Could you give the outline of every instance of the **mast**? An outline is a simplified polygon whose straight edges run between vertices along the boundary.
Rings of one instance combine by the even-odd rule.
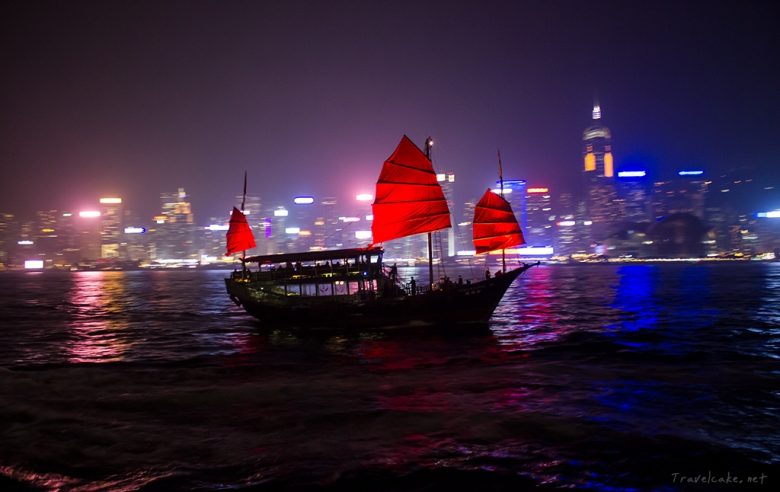
[[[432,292],[434,281],[433,273],[432,252],[432,232],[429,231],[427,234],[428,244],[428,252],[429,274],[429,286]],[[433,139],[429,136],[425,142],[425,154],[428,160],[432,162],[431,159],[431,149],[433,145]]]
[[[504,195],[503,178],[503,171],[500,151],[501,150],[497,149],[498,165],[499,174],[500,190],[500,195],[502,199],[505,199]],[[502,248],[502,271],[506,272],[505,248]]]
[[[245,170],[243,189],[242,201],[241,206],[241,211],[243,215],[245,208],[245,204],[247,185],[247,170]],[[246,261],[245,263],[246,255],[246,251],[245,248],[242,252],[242,266],[244,273],[246,270]]]

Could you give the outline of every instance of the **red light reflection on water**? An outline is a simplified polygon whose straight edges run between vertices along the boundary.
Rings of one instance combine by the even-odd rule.
[[[123,309],[121,299],[124,293],[123,272],[78,272],[73,275],[74,283],[68,299],[71,311],[70,333],[71,341],[68,345],[69,361],[73,363],[92,362],[114,362],[122,360],[126,352],[132,345],[123,335],[122,331],[127,328],[127,322],[120,316]]]

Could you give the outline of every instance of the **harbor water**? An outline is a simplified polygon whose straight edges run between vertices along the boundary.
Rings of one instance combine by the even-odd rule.
[[[510,490],[570,488],[596,490],[779,490],[780,472],[780,263],[740,263],[728,264],[546,266],[534,267],[512,285],[486,328],[473,333],[420,332],[303,334],[286,330],[268,330],[227,299],[223,280],[227,271],[54,272],[0,274],[0,490],[309,490]]]

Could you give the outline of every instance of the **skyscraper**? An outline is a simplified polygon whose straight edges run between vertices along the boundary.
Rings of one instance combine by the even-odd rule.
[[[120,241],[123,230],[123,212],[122,199],[117,197],[105,197],[99,199],[101,209],[100,216],[101,258],[113,258],[115,259],[120,257]]]
[[[526,203],[527,226],[524,230],[526,243],[531,246],[547,246],[552,245],[553,234],[555,222],[555,216],[552,212],[551,197],[549,188],[545,187],[531,187],[527,188]]]
[[[620,219],[621,212],[616,204],[617,194],[614,182],[614,163],[612,148],[611,132],[601,121],[601,109],[599,104],[595,102],[592,113],[592,124],[583,131],[583,172],[586,195],[587,212],[593,223],[593,232],[596,240],[603,239],[608,233],[610,226]]]
[[[157,226],[155,231],[156,259],[186,259],[196,257],[196,252],[194,246],[194,220],[191,205],[183,188],[179,188],[176,193],[161,193],[162,209],[162,214],[156,217]]]

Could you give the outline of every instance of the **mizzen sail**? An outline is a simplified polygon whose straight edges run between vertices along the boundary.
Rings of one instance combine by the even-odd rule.
[[[228,255],[254,248],[256,245],[252,231],[243,212],[234,207],[231,215],[229,227],[227,234],[227,250],[225,254]]]
[[[431,162],[426,156],[408,137],[404,136],[395,151],[385,162],[376,185],[375,201],[372,206],[374,220],[372,224],[373,244],[379,243],[420,233],[430,232],[451,227],[450,212],[442,189],[438,182]]]
[[[488,189],[484,194],[476,206],[473,223],[473,240],[477,254],[508,248],[514,246],[525,244],[522,232],[509,203],[502,197]]]

